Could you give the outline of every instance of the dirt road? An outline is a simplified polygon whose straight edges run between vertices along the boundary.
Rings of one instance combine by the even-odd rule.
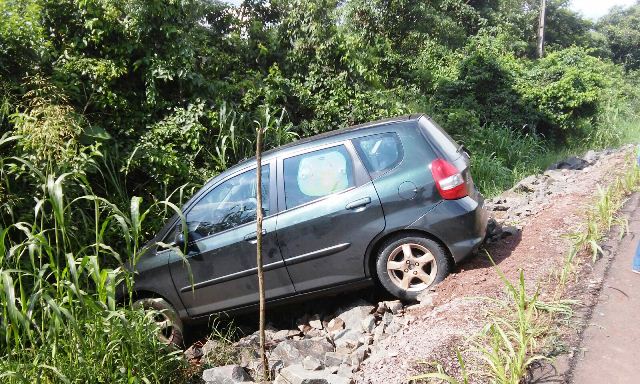
[[[629,212],[629,224],[630,234],[623,239],[611,263],[610,269],[605,277],[598,299],[584,333],[570,383],[578,384],[625,384],[640,383],[640,365],[638,361],[640,357],[640,275],[631,272],[632,259],[640,237],[640,195],[636,194],[626,207]]]

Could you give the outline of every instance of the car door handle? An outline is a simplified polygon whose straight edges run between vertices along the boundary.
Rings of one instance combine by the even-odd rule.
[[[244,236],[244,240],[249,242],[253,242],[257,241],[257,232],[253,232]],[[263,229],[262,231],[262,235],[264,235],[267,233],[266,229]]]
[[[367,205],[371,203],[371,199],[370,197],[366,197],[351,202],[346,205],[344,209],[350,210],[355,209],[366,206]]]

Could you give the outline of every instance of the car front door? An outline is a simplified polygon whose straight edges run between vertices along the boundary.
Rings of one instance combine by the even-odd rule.
[[[248,305],[258,301],[258,289],[256,255],[256,172],[255,168],[227,178],[217,184],[185,213],[189,234],[189,243],[187,247],[186,261],[175,252],[170,259],[170,269],[175,286],[190,316],[197,317],[209,313]],[[265,270],[266,294],[267,299],[288,295],[295,292],[286,269],[276,241],[276,231],[275,198],[271,192],[275,190],[275,181],[273,176],[275,168],[273,162],[262,167],[263,213],[263,253]]]
[[[385,221],[379,198],[369,176],[357,157],[350,141],[338,143],[297,153],[278,159],[278,202],[280,210],[277,221],[278,242],[296,291],[302,292],[365,278],[364,256],[370,241],[385,228]]]

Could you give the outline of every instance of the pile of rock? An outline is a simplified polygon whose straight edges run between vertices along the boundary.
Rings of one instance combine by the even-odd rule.
[[[571,157],[552,165],[543,173],[526,177],[509,190],[494,198],[487,201],[486,206],[492,212],[492,216],[499,222],[514,226],[520,227],[524,219],[538,212],[546,207],[554,195],[571,192],[574,184],[572,181],[582,177],[592,169],[592,165],[600,161],[607,161],[608,157],[618,152],[611,150],[606,150],[599,152],[589,151],[582,158]]]
[[[328,315],[306,315],[297,320],[297,329],[278,330],[272,327],[267,327],[266,336],[269,348],[268,357],[271,374],[277,384],[327,383],[346,384],[351,383],[354,374],[370,353],[372,344],[390,333],[398,332],[402,325],[399,319],[405,310],[401,301],[386,301],[373,305],[361,299]],[[239,340],[235,345],[240,352],[240,365],[219,367],[206,370],[202,376],[207,384],[250,382],[252,377],[258,377],[262,368],[258,353],[259,336],[257,332]],[[200,350],[205,350],[206,344]],[[206,359],[204,352],[202,358]]]

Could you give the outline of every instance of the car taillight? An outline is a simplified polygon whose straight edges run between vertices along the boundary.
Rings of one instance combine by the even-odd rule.
[[[438,190],[443,199],[450,200],[459,199],[467,196],[468,194],[467,186],[463,177],[459,170],[455,166],[443,159],[436,159],[429,165]]]

